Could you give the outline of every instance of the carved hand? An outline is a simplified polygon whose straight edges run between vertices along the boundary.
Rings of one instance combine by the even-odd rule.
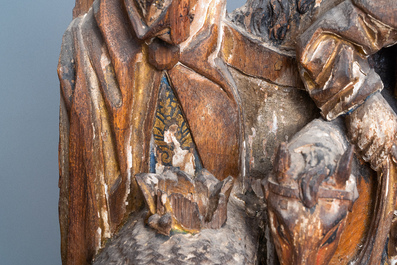
[[[300,36],[298,44],[298,54],[301,75],[307,90],[322,112],[323,117],[328,120],[332,120],[341,115],[347,114],[347,127],[351,142],[356,145],[364,160],[370,162],[372,168],[378,170],[390,152],[392,144],[396,141],[397,121],[396,115],[378,91],[384,89],[381,79],[369,65],[367,59],[368,55],[372,54],[383,48],[397,42],[396,26],[387,19],[392,17],[392,12],[383,18],[387,25],[369,15],[368,10],[364,12],[362,4],[369,5],[373,8],[378,5],[373,1],[358,1],[352,2],[346,1],[328,11],[320,19],[316,21]],[[371,34],[371,30],[375,30],[379,36],[374,39]],[[383,6],[379,2],[379,7]]]
[[[371,167],[375,170],[379,170],[382,164],[391,152],[393,144],[396,142],[397,122],[397,116],[380,93],[377,93],[372,96],[363,104],[346,117],[346,122],[350,141],[356,145],[364,160],[370,163]]]

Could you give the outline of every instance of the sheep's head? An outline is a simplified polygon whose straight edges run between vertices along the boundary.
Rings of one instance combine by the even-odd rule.
[[[341,234],[344,229],[347,216],[358,196],[355,178],[351,173],[353,158],[353,150],[351,146],[346,149],[346,142],[328,127],[324,128],[315,127],[300,135],[292,140],[290,144],[282,143],[279,148],[274,165],[274,171],[269,177],[265,187],[271,232],[281,264],[328,264],[336,250]]]

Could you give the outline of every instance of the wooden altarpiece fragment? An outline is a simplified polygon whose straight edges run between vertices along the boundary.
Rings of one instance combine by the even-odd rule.
[[[396,85],[397,7],[393,0],[250,0],[243,6],[227,15],[226,0],[76,0],[72,21],[64,35],[58,70],[61,87],[59,165],[61,252],[63,264],[349,264],[393,264],[397,258],[395,209],[396,201],[397,116],[393,89]]]

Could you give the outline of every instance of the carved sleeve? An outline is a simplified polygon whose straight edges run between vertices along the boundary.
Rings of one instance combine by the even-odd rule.
[[[390,27],[397,28],[397,19],[396,15],[397,11],[397,5],[395,0],[352,0],[355,5],[361,9],[371,17],[372,17],[384,24]]]
[[[60,107],[59,138],[59,187],[60,191],[59,208],[61,240],[61,256],[64,264],[67,263],[68,227],[68,222],[69,212],[68,208],[69,188],[69,154],[70,112],[72,99],[75,88],[75,81],[76,77],[75,64],[73,32],[73,25],[77,22],[74,20],[64,34],[58,66],[58,75],[60,82]]]
[[[364,10],[361,5],[355,5],[350,0],[344,2],[330,10],[308,28],[300,37],[297,44],[300,72],[306,88],[326,119],[331,120],[342,114],[348,113],[360,105],[371,95],[378,91],[382,90],[383,86],[381,79],[368,64],[367,57],[384,47],[392,45],[397,42],[397,32],[393,25],[387,25]],[[394,16],[395,12],[390,12],[390,16]],[[366,2],[363,0],[356,0],[356,2]],[[392,0],[379,0],[383,2]]]
[[[76,77],[76,68],[75,47],[74,28],[78,25],[82,19],[78,18],[73,20],[66,31],[63,36],[62,45],[58,65],[57,69],[59,80],[60,80],[61,98],[64,102],[69,116],[73,97],[73,93],[75,89]]]

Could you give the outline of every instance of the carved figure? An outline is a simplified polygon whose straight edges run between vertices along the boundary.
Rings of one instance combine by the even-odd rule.
[[[326,118],[331,119],[345,113],[350,113],[347,117],[346,122],[350,141],[356,145],[364,160],[369,162],[372,168],[382,173],[379,177],[379,182],[386,182],[390,188],[377,193],[377,199],[380,205],[388,205],[375,209],[375,214],[381,221],[374,219],[372,224],[376,232],[372,239],[367,239],[366,246],[359,260],[362,265],[368,262],[372,264],[380,263],[381,255],[387,239],[393,216],[393,210],[396,200],[396,189],[395,176],[390,176],[391,164],[391,149],[396,140],[397,124],[396,115],[379,92],[384,87],[380,78],[368,64],[367,57],[384,47],[397,43],[397,26],[395,19],[397,7],[393,1],[360,1],[345,1],[326,12],[301,35],[298,46],[298,55],[301,65],[301,74],[307,89]],[[370,255],[368,248],[373,250]]]
[[[348,128],[352,142],[356,143],[365,160],[370,162],[372,167],[377,170],[390,152],[390,148],[395,140],[396,130],[396,119],[395,114],[377,92],[383,88],[382,80],[368,64],[367,57],[382,48],[397,43],[397,25],[394,20],[397,7],[390,1],[366,1],[345,1],[327,12],[304,32],[299,39],[298,49],[301,66],[301,74],[307,89],[326,118],[332,119],[342,114],[353,111],[353,115],[348,116]],[[362,105],[359,109],[365,109],[377,118],[368,116],[365,122],[362,118],[362,115],[356,114],[365,110],[353,110]],[[368,130],[368,124],[364,123],[370,119],[376,128],[372,135]],[[373,94],[372,100],[362,103]],[[392,8],[388,12],[384,12],[386,6]],[[358,124],[362,126],[362,130],[358,129]],[[368,110],[376,108],[376,112]],[[378,121],[381,116],[384,120]]]
[[[244,215],[230,218],[230,213],[242,214],[231,189],[232,176],[236,193],[253,191],[259,198],[264,196],[258,184],[272,169],[275,147],[293,135],[321,113],[325,119],[332,120],[344,114],[349,140],[378,173],[376,192],[369,192],[371,180],[357,188],[363,193],[367,187],[367,195],[363,212],[372,212],[364,218],[370,228],[361,230],[354,243],[363,243],[362,252],[355,249],[342,257],[347,263],[352,257],[361,264],[379,264],[392,222],[395,199],[395,169],[392,160],[397,124],[396,115],[379,92],[383,87],[382,81],[367,61],[368,56],[397,41],[395,15],[396,7],[392,0],[334,0],[267,0],[263,1],[249,0],[246,5],[229,16],[231,22],[225,19],[225,0],[142,1],[138,0],[77,0],[74,12],[75,17],[64,36],[58,71],[61,85],[60,136],[59,160],[60,174],[60,199],[59,203],[63,264],[87,264],[107,244],[102,254],[95,262],[104,264],[121,259],[150,264],[153,260],[124,249],[122,254],[109,255],[124,242],[152,252],[166,260],[163,252],[171,246],[179,248],[181,242],[190,247],[193,240],[181,234],[171,236],[166,242],[156,238],[152,229],[144,227],[142,207],[145,201],[149,209],[148,225],[163,234],[171,235],[178,229],[195,233],[202,228],[211,227],[219,230],[198,235],[196,245],[204,246],[206,234],[219,238],[228,233],[229,250],[238,253],[235,257],[218,246],[204,253],[191,256],[193,260],[226,260],[239,264],[253,263],[274,264],[271,240],[265,233],[257,235],[260,211],[251,211],[257,225],[249,228],[241,223],[251,219]],[[309,167],[289,176],[303,193],[294,199],[300,206],[299,218],[308,217],[307,209],[314,209],[314,219],[320,226],[310,244],[291,240],[287,244],[277,235],[276,215],[284,200],[277,190],[285,188],[278,178],[287,173],[289,163],[282,159],[277,160],[277,175],[270,178],[267,190],[271,225],[278,252],[283,263],[290,264],[284,254],[305,243],[310,245],[305,253],[297,251],[294,259],[313,257],[322,251],[320,242],[324,233],[333,237],[331,225],[325,225],[325,215],[342,220],[335,239],[320,260],[326,262],[331,259],[338,241],[345,219],[360,215],[355,212],[347,213],[355,198],[353,185],[347,186],[336,168],[349,167],[341,162],[339,166],[335,162],[342,153],[340,148],[315,149],[335,161],[327,160],[313,171]],[[325,211],[328,200],[342,203],[336,212]],[[233,232],[236,237],[242,230],[246,235],[243,246],[233,243]],[[339,197],[341,188],[351,195],[347,201]],[[156,186],[152,179],[165,181],[167,188]],[[180,202],[193,206],[181,209],[173,206]],[[186,255],[177,253],[175,260],[183,260]],[[389,248],[397,253],[391,236]],[[302,234],[291,222],[288,228]],[[254,206],[262,202],[258,198],[251,200]],[[245,200],[246,211],[250,212],[250,202]],[[324,173],[324,165],[335,169]],[[138,240],[146,237],[153,241],[149,243]],[[134,237],[129,237],[128,227],[134,231]],[[331,185],[327,180],[334,179],[337,184]],[[336,191],[330,195],[324,188]],[[310,165],[315,156],[305,161]],[[227,205],[229,193],[232,203]],[[218,244],[215,238],[210,244]]]
[[[383,89],[383,83],[380,77],[371,67],[368,61],[368,57],[381,49],[397,43],[395,18],[396,8],[394,1],[353,0],[343,1],[286,1],[280,0],[258,1],[252,0],[231,15],[233,21],[265,42],[280,48],[296,51],[300,73],[306,89],[326,120],[331,120],[345,114],[349,140],[354,144],[364,160],[369,162],[374,170],[378,171],[380,185],[376,194],[377,205],[371,225],[371,231],[357,262],[361,264],[376,264],[380,262],[392,218],[395,201],[394,165],[391,161],[391,150],[395,142],[396,128],[396,115],[379,92]],[[396,83],[393,71],[383,80],[390,84]],[[392,67],[396,62],[395,51],[389,50],[386,56],[391,57]],[[380,187],[394,187],[382,191]]]
[[[83,264],[91,260],[94,255],[112,235],[128,214],[139,209],[144,202],[134,177],[137,173],[150,172],[152,168],[161,168],[164,156],[170,154],[163,150],[171,147],[161,146],[167,139],[164,134],[169,134],[174,150],[172,161],[175,166],[180,166],[179,160],[185,161],[183,168],[192,174],[194,164],[203,166],[221,181],[229,176],[235,177],[239,174],[240,122],[239,105],[235,85],[222,60],[218,56],[221,43],[221,20],[225,1],[166,1],[160,2],[127,0],[123,1],[97,0],[86,14],[75,18],[65,34],[58,69],[61,87],[60,142],[60,211],[62,246],[62,256],[65,263]],[[154,128],[155,115],[160,115],[166,101],[160,96],[170,86],[174,92],[173,100],[180,105],[175,117],[171,116],[161,117],[167,121]],[[177,125],[179,134],[186,137],[186,127],[195,144],[185,147],[175,135],[173,124]],[[152,135],[163,137],[160,142],[156,137],[151,145]],[[191,149],[190,154],[182,154]]]

